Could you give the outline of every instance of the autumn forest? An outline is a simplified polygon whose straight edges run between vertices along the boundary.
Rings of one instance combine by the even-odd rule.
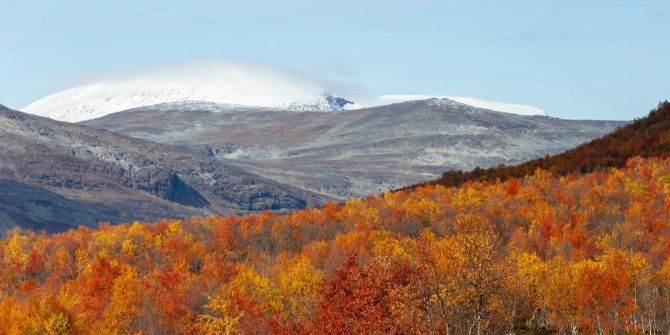
[[[647,153],[644,158],[632,157],[619,167],[553,172],[545,168],[504,180],[464,181],[458,186],[430,185],[283,214],[267,212],[246,216],[214,217],[116,225],[102,224],[97,229],[81,228],[56,234],[13,230],[0,241],[0,334],[667,334],[670,328],[670,159]],[[663,142],[666,129],[658,129],[653,138]]]

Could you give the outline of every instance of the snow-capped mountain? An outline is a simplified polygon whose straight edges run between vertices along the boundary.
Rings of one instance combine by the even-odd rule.
[[[447,99],[475,107],[501,112],[523,115],[546,115],[542,109],[532,106],[512,104],[458,96],[438,96],[414,94],[401,94],[374,96],[353,90],[358,102],[330,93],[343,89],[343,86],[284,68],[236,61],[208,61],[210,62],[189,63],[124,74],[67,89],[42,98],[20,109],[25,112],[61,121],[78,122],[99,118],[114,113],[130,109],[160,104],[198,101],[239,107],[268,108],[289,111],[317,111],[326,112],[365,108],[410,101],[433,99],[441,100]]]
[[[275,108],[298,111],[339,111],[356,107],[355,103],[347,99],[331,94],[326,84],[292,71],[275,67],[240,62],[218,61],[155,69],[138,73],[134,73],[68,89],[42,98],[21,109],[22,111],[62,121],[75,122],[98,118],[112,113],[134,108],[168,102],[193,101],[206,101],[215,103]]]
[[[364,92],[323,80],[284,68],[234,61],[209,61],[211,62],[190,63],[118,75],[55,93],[38,100],[21,109],[25,112],[62,121],[77,122],[99,118],[109,114],[135,108],[160,104],[198,101],[242,107],[267,108],[289,111],[338,111],[379,106],[402,102],[433,99],[447,103],[454,101],[479,108],[522,115],[546,115],[542,109],[531,106],[505,103],[460,96],[438,96],[413,94],[372,96]],[[352,93],[357,99],[349,99],[330,93],[342,90]]]

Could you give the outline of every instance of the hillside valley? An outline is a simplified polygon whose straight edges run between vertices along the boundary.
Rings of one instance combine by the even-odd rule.
[[[448,170],[466,170],[503,164],[511,165],[547,155],[561,152],[603,135],[626,123],[618,121],[563,120],[540,115],[521,115],[491,111],[445,99],[428,99],[339,112],[300,112],[271,108],[245,107],[202,102],[168,103],[132,109],[81,123],[85,125],[155,142],[178,146],[199,154],[230,162],[241,168],[273,180],[336,199],[364,196],[435,179]]]
[[[246,171],[225,161],[192,153],[187,150],[150,142],[84,126],[60,122],[15,111],[0,106],[0,179],[9,190],[0,198],[4,217],[9,216],[11,220],[3,222],[3,226],[16,222],[21,227],[52,231],[83,225],[95,226],[99,221],[120,222],[138,220],[155,220],[161,218],[181,218],[197,215],[244,213],[251,211],[296,209],[324,202],[325,197],[275,182]],[[39,203],[49,211],[43,212],[31,207]]]

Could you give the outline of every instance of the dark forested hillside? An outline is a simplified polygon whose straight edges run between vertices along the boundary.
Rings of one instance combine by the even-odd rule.
[[[620,128],[614,132],[601,138],[586,143],[564,153],[545,157],[514,166],[501,166],[484,169],[478,168],[468,172],[458,171],[447,171],[434,183],[449,186],[456,186],[468,181],[493,181],[497,179],[504,180],[521,177],[533,174],[539,168],[559,175],[563,175],[573,172],[579,172],[583,173],[610,167],[623,167],[629,158],[636,156],[665,158],[670,156],[670,103],[666,101],[659,104],[657,109],[651,111],[649,115]]]

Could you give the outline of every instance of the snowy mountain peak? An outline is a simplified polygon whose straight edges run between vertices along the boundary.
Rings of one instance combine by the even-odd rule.
[[[343,110],[348,109],[354,107],[356,107],[356,103],[352,101],[348,100],[344,98],[335,96],[329,93],[324,93],[324,97],[328,103],[331,107],[332,108],[336,110]]]
[[[286,69],[247,63],[226,61],[219,61],[159,69],[126,75],[68,89],[40,99],[23,108],[22,111],[63,121],[76,122],[97,118],[112,113],[139,107],[169,102],[194,101],[206,101],[222,104],[277,108],[299,111],[339,111],[356,106],[353,102],[333,94],[327,89],[325,84]]]

